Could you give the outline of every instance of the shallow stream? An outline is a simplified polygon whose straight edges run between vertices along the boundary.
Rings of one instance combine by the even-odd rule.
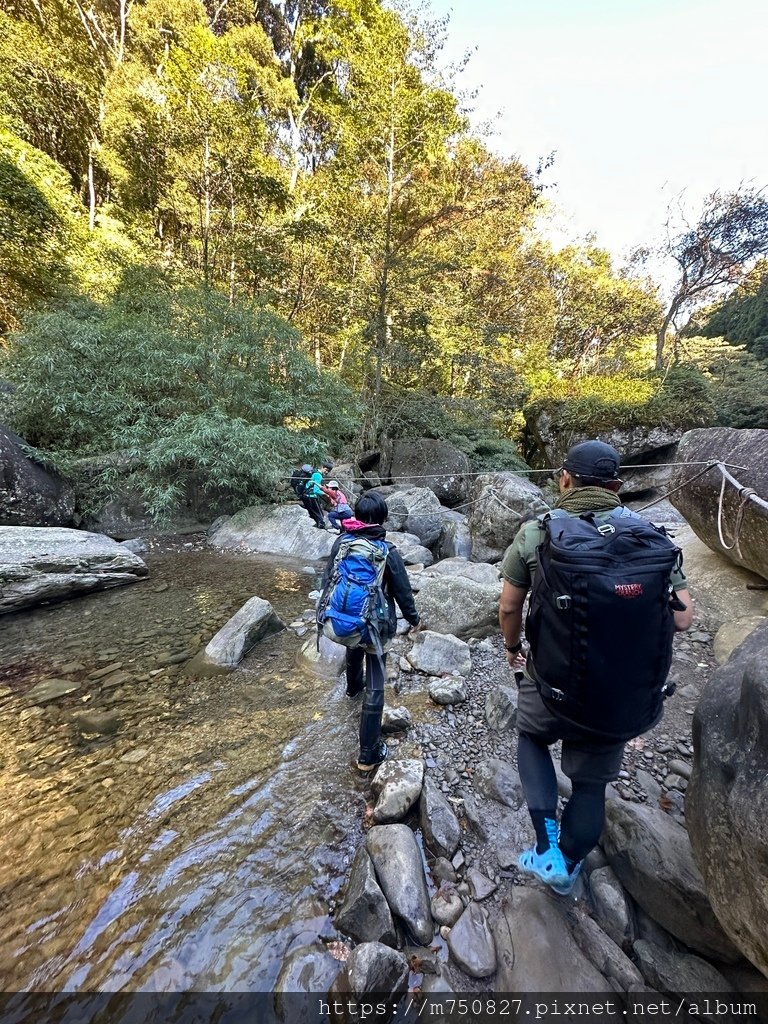
[[[298,565],[288,568],[267,561],[182,548],[179,552],[148,554],[149,580],[0,619],[0,858],[4,871],[0,887],[0,978],[6,991],[265,990],[274,988],[286,953],[333,932],[325,909],[340,885],[361,833],[365,797],[350,762],[356,748],[357,707],[351,707],[339,687],[294,667],[301,640],[289,630],[262,642],[235,673],[204,678],[185,676],[184,662],[254,593],[269,600],[286,623],[300,616],[316,581]],[[27,696],[31,687],[51,677],[81,684],[74,692],[38,705]]]

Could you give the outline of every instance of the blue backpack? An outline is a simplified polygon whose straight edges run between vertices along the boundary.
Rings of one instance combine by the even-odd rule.
[[[319,633],[333,641],[349,648],[360,647],[380,655],[386,643],[391,638],[390,607],[382,586],[389,547],[385,542],[347,535],[340,542],[329,581],[318,603],[316,619]]]

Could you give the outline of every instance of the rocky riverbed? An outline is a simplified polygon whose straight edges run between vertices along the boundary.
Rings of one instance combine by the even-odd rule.
[[[668,993],[705,976],[712,987],[767,985],[733,950],[711,915],[685,832],[685,794],[692,767],[691,719],[701,691],[714,669],[714,623],[704,614],[690,633],[676,637],[673,672],[678,687],[658,728],[630,745],[610,803],[604,850],[595,850],[572,897],[560,900],[516,869],[517,853],[533,839],[516,769],[515,683],[495,629],[486,638],[398,637],[388,661],[387,706],[390,758],[372,781],[353,770],[359,703],[346,698],[335,665],[313,655],[311,592],[317,588],[319,565],[210,551],[199,536],[166,541],[144,553],[150,577],[132,586],[8,616],[0,622],[0,777],[4,795],[0,852],[8,867],[0,904],[0,970],[9,989],[325,991],[347,983],[357,992],[387,976],[395,989],[429,992],[558,991],[628,991],[649,986]],[[255,593],[269,600],[289,629],[263,639],[229,676],[200,674],[197,656],[215,632]],[[410,569],[421,593],[449,575],[483,606],[493,586],[484,565],[462,567],[455,558],[432,570]],[[361,908],[371,899],[377,909],[374,943]],[[668,878],[653,857],[669,862]]]

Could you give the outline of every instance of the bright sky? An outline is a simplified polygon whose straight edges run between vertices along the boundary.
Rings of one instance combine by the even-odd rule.
[[[558,185],[547,193],[560,207],[556,218],[562,242],[595,231],[598,243],[619,258],[637,244],[653,242],[661,233],[668,202],[685,188],[686,202],[694,215],[703,196],[718,188],[735,189],[743,182],[768,185],[768,5],[764,0],[429,0],[433,14],[451,13],[446,57],[453,61],[468,49],[476,50],[459,83],[465,88],[480,89],[472,119],[483,122],[500,112],[494,145],[501,153],[518,155],[532,169],[541,158],[556,150],[555,164],[545,179]]]

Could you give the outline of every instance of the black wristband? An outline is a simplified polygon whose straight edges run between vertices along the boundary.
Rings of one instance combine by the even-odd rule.
[[[505,642],[504,646],[507,652],[512,653],[517,653],[521,652],[522,648],[522,642],[520,639],[516,644],[510,645]]]

